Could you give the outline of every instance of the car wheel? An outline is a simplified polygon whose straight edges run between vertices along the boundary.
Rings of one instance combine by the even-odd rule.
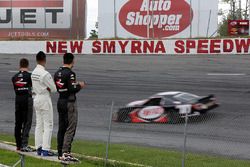
[[[178,112],[174,111],[170,111],[167,113],[168,119],[168,123],[173,124],[179,123],[180,121],[180,116]]]
[[[119,115],[118,118],[119,122],[123,122],[127,123],[131,122],[131,118],[129,116],[130,109],[126,108],[122,108],[124,109],[120,109],[118,115]]]
[[[128,115],[123,121],[123,122],[127,123],[131,123],[131,119]]]
[[[209,111],[206,110],[202,110],[204,111],[200,111],[200,114],[205,114]]]

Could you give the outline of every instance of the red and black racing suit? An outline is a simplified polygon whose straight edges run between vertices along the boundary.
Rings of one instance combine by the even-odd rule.
[[[60,69],[55,73],[54,78],[59,96],[57,106],[59,118],[59,127],[57,137],[57,142],[58,156],[62,156],[62,153],[70,153],[71,151],[71,145],[73,141],[75,135],[77,124],[78,115],[76,103],[76,96],[75,94],[81,90],[81,86],[76,82],[76,75],[70,68],[64,67],[60,67]]]
[[[33,109],[33,102],[31,90],[32,86],[31,78],[31,74],[25,71],[21,71],[12,77],[12,81],[14,88],[16,96],[15,99],[15,133],[16,145],[18,149],[28,146],[29,133],[31,128],[32,123]]]

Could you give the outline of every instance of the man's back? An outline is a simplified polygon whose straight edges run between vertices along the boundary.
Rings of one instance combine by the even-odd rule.
[[[67,99],[69,96],[68,86],[68,82],[71,72],[72,71],[68,68],[61,67],[55,74],[54,76],[54,80],[57,88],[58,93],[60,94],[60,98]]]
[[[37,66],[32,73],[31,77],[32,79],[33,89],[33,93],[34,91],[35,95],[50,95],[50,92],[56,92],[56,88],[51,76],[45,69],[43,66],[39,65],[37,65]]]
[[[67,99],[70,97],[68,96],[73,96],[71,100],[73,100],[74,101],[76,97],[75,98],[75,94],[81,90],[81,86],[76,82],[76,76],[75,74],[70,68],[66,67],[60,67],[58,71],[56,72],[54,76],[54,80],[56,84],[57,90],[59,92],[61,100],[62,99]]]
[[[31,74],[29,72],[25,71],[21,71],[19,72],[12,77],[12,81],[16,95],[31,95],[31,89],[32,85],[31,78]]]

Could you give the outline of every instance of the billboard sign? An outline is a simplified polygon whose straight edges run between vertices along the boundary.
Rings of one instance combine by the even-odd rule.
[[[229,20],[228,23],[228,35],[233,36],[245,36],[249,35],[249,20]]]
[[[199,37],[216,36],[216,31],[218,28],[218,0],[172,0],[104,0],[99,0],[98,15],[98,32],[99,38],[127,38],[144,39],[153,38],[157,39],[166,38],[180,38]]]
[[[73,38],[77,36],[77,35],[82,37],[85,36],[85,1],[71,0],[0,0],[0,38]]]
[[[130,0],[123,6],[119,12],[119,19],[120,23],[124,29],[133,34],[142,37],[147,38],[148,34],[148,28],[151,29],[149,33],[153,33],[154,29],[154,37],[158,38],[159,37],[168,37],[178,33],[186,29],[191,23],[193,16],[193,12],[190,6],[185,0],[173,1],[168,0],[168,1],[161,0],[157,1],[141,0]]]

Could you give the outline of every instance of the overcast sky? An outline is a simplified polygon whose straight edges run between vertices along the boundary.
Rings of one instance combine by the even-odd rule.
[[[87,8],[88,6],[87,13],[88,11],[87,20],[87,37],[89,36],[89,32],[93,29],[95,29],[95,25],[97,21],[98,15],[98,0],[87,0]]]
[[[87,5],[88,7],[87,12],[88,10],[87,21],[87,37],[89,36],[89,32],[93,29],[95,29],[95,25],[98,19],[98,0],[87,0]],[[231,6],[220,3],[219,5],[219,9],[223,9],[223,11],[224,13],[228,11],[230,7]],[[246,0],[242,0],[242,6],[243,10],[245,8]],[[219,0],[220,2],[223,0]]]

